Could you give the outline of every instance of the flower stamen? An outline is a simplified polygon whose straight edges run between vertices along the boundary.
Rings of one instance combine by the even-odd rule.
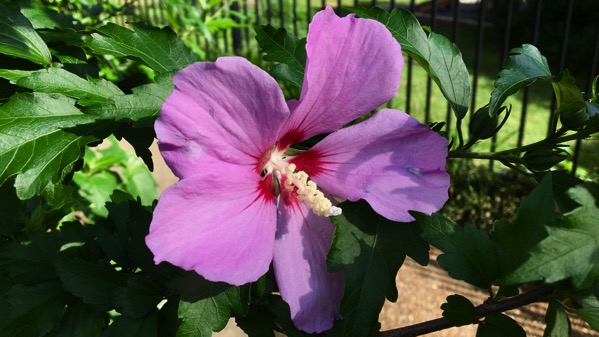
[[[303,171],[296,171],[296,164],[291,164],[280,171],[286,178],[283,184],[284,188],[289,192],[296,192],[298,200],[302,202],[317,215],[327,217],[340,215],[342,211],[340,207],[333,206],[331,201],[324,196],[314,181],[308,180],[309,177],[307,173]]]

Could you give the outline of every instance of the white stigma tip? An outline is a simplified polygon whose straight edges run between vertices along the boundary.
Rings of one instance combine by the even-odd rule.
[[[338,207],[334,206],[331,206],[327,212],[327,216],[337,216],[342,214],[342,209]]]

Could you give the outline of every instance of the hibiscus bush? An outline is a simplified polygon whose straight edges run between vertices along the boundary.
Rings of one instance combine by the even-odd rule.
[[[379,333],[385,336],[414,336],[454,326],[478,324],[478,336],[525,336],[521,327],[502,312],[540,301],[548,302],[546,336],[568,336],[570,314],[578,316],[599,330],[599,184],[551,169],[568,157],[568,142],[590,138],[599,131],[597,88],[584,95],[567,72],[552,74],[545,58],[530,44],[516,48],[498,77],[487,105],[471,108],[470,78],[457,47],[446,38],[422,27],[407,10],[353,9],[354,13],[341,18],[329,7],[315,15],[305,40],[271,26],[256,27],[256,38],[269,69],[262,69],[242,57],[222,57],[213,62],[200,62],[172,30],[134,23],[127,27],[111,24],[82,28],[47,8],[20,3],[0,2],[0,88],[0,198],[0,330],[2,336],[206,336],[223,329],[231,317],[250,336],[290,335],[367,336],[379,334],[378,316],[385,300],[397,300],[396,274],[407,257],[427,266],[430,245],[443,251],[436,261],[454,278],[488,291],[489,299],[477,307],[462,295],[448,296],[441,319]],[[451,196],[447,164],[473,159],[495,161],[538,182],[518,204],[516,217],[498,217],[491,228],[475,223],[458,224],[438,212]],[[554,128],[544,140],[499,152],[477,153],[471,147],[496,135],[511,113],[505,99],[536,81],[550,82],[557,100]],[[455,134],[446,134],[443,122],[425,125],[399,110],[381,108],[398,93],[404,60],[408,55],[421,64],[439,87],[456,116]],[[170,169],[180,180],[154,201],[155,186],[144,167],[153,168],[150,146],[155,138]],[[111,81],[101,77],[98,66],[109,60],[142,71]],[[111,148],[92,149],[113,136],[133,146],[139,161]],[[281,86],[297,86],[297,97],[285,97]]]

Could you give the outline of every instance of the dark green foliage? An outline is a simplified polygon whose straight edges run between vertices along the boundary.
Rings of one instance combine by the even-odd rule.
[[[508,316],[501,314],[494,314],[486,317],[479,325],[477,332],[476,337],[503,337],[507,336],[514,337],[526,337],[526,333],[523,329],[518,323]]]
[[[559,302],[555,300],[550,300],[545,319],[547,324],[543,337],[566,337],[570,335],[570,324],[568,314],[565,309],[563,305]]]
[[[263,60],[268,61],[277,62],[269,69],[269,73],[275,78],[281,80],[288,81],[301,88],[303,83],[306,60],[306,39],[300,39],[289,33],[283,28],[276,29],[269,25],[256,27],[256,39],[260,47],[260,52],[264,53]]]
[[[514,271],[500,281],[504,284],[513,284],[539,280],[550,283],[569,278],[576,288],[585,288],[597,283],[599,279],[599,266],[596,262],[599,255],[599,224],[594,220],[599,218],[599,210],[595,202],[599,196],[599,185],[591,183],[586,183],[576,186],[568,191],[569,196],[581,206],[566,214],[561,218],[547,226],[548,237],[544,239],[531,250],[527,260]]]
[[[474,305],[466,298],[460,295],[451,295],[447,297],[446,302],[440,306],[443,311],[443,317],[447,318],[453,326],[460,326],[472,324],[477,322],[477,317]]]
[[[437,214],[430,216],[415,213],[416,220],[422,227],[422,238],[445,253],[436,258],[440,265],[454,278],[462,280],[484,289],[489,289],[497,277],[499,262],[496,252],[491,244],[491,240],[487,232],[468,224],[462,228],[449,219]]]
[[[395,283],[396,275],[407,254],[421,264],[428,264],[428,246],[418,236],[419,229],[414,224],[393,222],[382,217],[372,210],[364,200],[354,203],[347,202],[342,204],[343,214],[332,219],[336,226],[335,236],[329,254],[327,264],[330,271],[344,271],[345,281],[345,295],[341,304],[341,313],[345,320],[337,321],[331,332],[333,336],[365,336],[378,329],[378,314],[386,298],[394,302],[397,298],[397,291]]]
[[[529,249],[539,243],[547,234],[544,226],[556,218],[555,205],[553,195],[553,184],[552,174],[546,174],[543,179],[528,196],[522,198],[515,221],[510,221],[506,219],[499,220],[495,225],[492,235],[493,243],[499,257],[500,263],[500,275],[505,275],[512,271],[526,259]]]

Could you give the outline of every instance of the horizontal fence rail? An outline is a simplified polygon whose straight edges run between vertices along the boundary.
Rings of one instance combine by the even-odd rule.
[[[261,63],[252,26],[269,24],[280,27],[301,37],[306,36],[313,14],[330,4],[338,14],[346,14],[345,7],[378,6],[388,10],[399,7],[405,8],[414,13],[421,23],[446,36],[459,46],[472,77],[472,112],[488,103],[492,83],[508,57],[511,49],[526,43],[536,45],[548,59],[554,75],[569,67],[579,86],[588,93],[591,89],[591,84],[598,71],[599,47],[599,11],[593,9],[595,0],[566,0],[560,1],[526,0],[442,0],[422,1],[408,0],[370,1],[346,0],[268,0],[222,1],[195,0],[120,0],[128,7],[123,16],[117,18],[119,23],[143,20],[158,26],[171,25],[203,59],[210,60],[222,55],[240,54],[257,63]],[[424,74],[412,59],[408,58],[402,83],[405,95],[389,103],[389,107],[397,108],[413,115],[425,122],[445,120],[448,133],[453,134],[452,115],[449,105],[438,108],[434,97],[442,97],[429,78],[421,79]],[[554,127],[556,102],[546,87],[540,91],[527,87],[514,103],[512,119],[516,120],[513,133],[503,139],[493,138],[489,150],[494,151],[504,143],[510,142],[519,146],[530,140],[529,133],[543,128],[538,119],[545,120],[547,133]],[[589,145],[577,141],[572,154],[572,172],[576,172],[586,146],[596,147],[592,141]],[[421,89],[419,83],[425,83]]]

